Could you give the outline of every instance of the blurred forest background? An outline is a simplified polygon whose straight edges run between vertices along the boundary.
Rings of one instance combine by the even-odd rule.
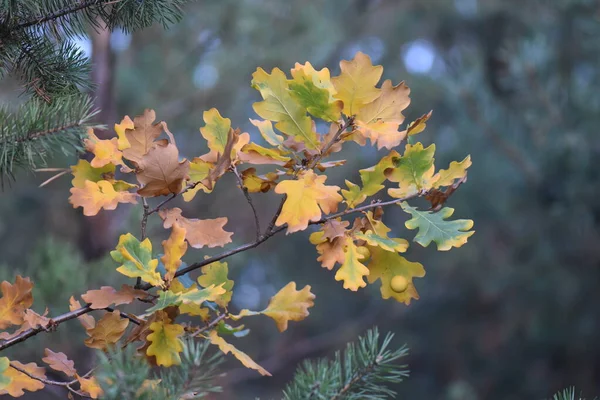
[[[419,140],[437,144],[438,166],[471,153],[473,162],[468,181],[449,201],[457,217],[474,219],[476,232],[467,245],[446,254],[413,246],[411,259],[422,262],[428,274],[415,282],[422,298],[408,306],[380,299],[377,286],[355,293],[344,290],[318,263],[307,233],[276,236],[258,248],[231,258],[229,265],[237,286],[233,307],[260,307],[289,280],[311,285],[318,298],[309,318],[279,335],[274,324],[257,320],[250,335],[235,343],[274,374],[266,379],[232,361],[225,365],[224,398],[277,398],[301,359],[330,354],[374,325],[396,333],[397,344],[409,344],[411,377],[399,387],[400,398],[462,400],[489,399],[542,399],[571,384],[590,397],[600,394],[600,236],[600,170],[595,163],[600,154],[600,4],[591,0],[204,0],[187,5],[184,19],[166,31],[158,26],[133,34],[94,32],[78,41],[94,62],[92,78],[99,82],[98,104],[103,110],[98,121],[111,126],[127,114],[132,117],[151,107],[176,135],[184,156],[191,158],[206,151],[198,131],[204,110],[214,107],[255,138],[258,133],[247,119],[256,117],[250,105],[260,97],[249,85],[255,67],[291,69],[295,62],[310,61],[316,68],[329,67],[336,75],[339,59],[349,59],[360,49],[384,67],[384,78],[407,81],[413,92],[407,122],[433,109],[433,117]],[[18,272],[35,281],[35,305],[49,307],[51,316],[68,310],[68,297],[105,284],[120,284],[113,261],[106,257],[123,231],[138,232],[141,207],[119,206],[119,210],[88,220],[68,204],[68,176],[40,189],[38,185],[49,176],[23,173],[0,194],[0,279],[12,280]],[[253,239],[253,219],[232,177],[227,176],[212,196],[199,196],[191,203],[176,203],[201,219],[228,216],[236,244]],[[40,357],[43,346],[68,353],[80,366],[92,366],[94,355],[72,336],[84,334],[77,323],[61,325],[57,334],[40,336],[12,349],[24,363]],[[341,184],[345,175],[374,164],[376,153],[358,146],[346,154],[348,165],[332,173],[332,184]],[[0,102],[22,102],[17,83],[4,79],[0,87]],[[264,220],[269,218],[280,199],[272,194],[254,196]],[[389,209],[387,223],[397,232],[404,232],[405,214]],[[51,159],[51,167],[74,165],[75,156]],[[149,226],[151,238],[161,240],[164,234],[156,219]],[[49,390],[23,398],[55,398]],[[187,255],[198,259],[204,255],[193,251]]]

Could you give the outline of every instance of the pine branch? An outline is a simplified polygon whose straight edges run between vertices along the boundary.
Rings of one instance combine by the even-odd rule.
[[[377,328],[371,330],[356,343],[349,344],[343,354],[336,353],[333,361],[322,359],[312,362],[305,362],[297,372],[292,383],[287,386],[283,394],[285,400],[316,399],[346,400],[371,399],[384,399],[395,396],[395,392],[386,385],[399,383],[409,375],[405,365],[398,365],[397,361],[407,355],[409,350],[404,346],[394,351],[387,349],[394,335],[388,333],[380,344]]]
[[[32,169],[45,164],[46,159],[52,150],[62,150],[63,153],[68,154],[80,149],[81,139],[90,127],[100,127],[89,122],[97,112],[93,107],[92,102],[89,97],[82,95],[72,95],[49,104],[37,99],[19,107],[16,111],[12,112],[6,107],[0,107],[0,177],[2,181],[8,177],[12,177],[15,167],[28,167]]]

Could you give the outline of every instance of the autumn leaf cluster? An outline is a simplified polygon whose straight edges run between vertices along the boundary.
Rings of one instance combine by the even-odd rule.
[[[273,319],[279,331],[286,331],[290,321],[299,321],[307,317],[316,297],[308,284],[301,289],[292,281],[276,294],[264,310],[228,310],[235,284],[229,277],[229,266],[223,259],[255,247],[278,232],[294,233],[316,227],[308,237],[317,252],[317,261],[345,288],[354,292],[378,281],[382,297],[407,304],[420,297],[413,280],[425,276],[423,265],[405,258],[411,243],[403,236],[416,229],[413,242],[426,247],[434,241],[439,252],[462,246],[473,233],[471,220],[449,220],[454,210],[443,205],[465,180],[471,163],[469,156],[440,170],[434,166],[435,145],[423,146],[415,137],[424,130],[431,112],[406,125],[403,113],[410,103],[410,90],[404,82],[395,85],[389,80],[380,82],[384,67],[373,65],[369,57],[359,52],[353,60],[340,62],[340,74],[332,78],[327,67],[317,71],[310,63],[296,64],[289,75],[277,68],[268,72],[259,67],[252,76],[252,85],[263,98],[252,105],[259,118],[249,120],[257,131],[252,134],[233,128],[231,121],[214,108],[205,112],[197,140],[204,140],[209,151],[201,156],[184,158],[169,127],[150,110],[132,119],[127,116],[114,127],[115,137],[101,140],[91,129],[84,144],[90,157],[71,167],[72,179],[69,202],[89,217],[124,204],[142,204],[141,237],[124,232],[110,254],[118,272],[136,281],[117,289],[106,286],[81,294],[82,302],[72,297],[70,314],[52,318],[32,312],[31,281],[18,277],[14,284],[3,282],[0,303],[0,328],[15,328],[14,332],[2,332],[3,348],[67,320],[77,318],[87,335],[85,346],[104,351],[117,344],[137,346],[138,351],[150,364],[166,367],[179,364],[184,335],[210,342],[223,353],[235,356],[243,365],[265,375],[271,374],[231,343],[244,328],[243,319],[261,315]],[[205,259],[196,254],[198,262],[187,266],[181,259],[204,248],[224,247],[232,243],[231,222],[224,216],[201,220],[188,215],[185,205],[173,208],[170,203],[180,197],[186,202],[211,194],[224,174],[233,174],[256,219],[256,240]],[[0,358],[0,392],[20,397],[24,390],[37,391],[44,386],[44,367]],[[379,151],[380,159],[375,165],[358,171],[358,179],[346,180],[344,188],[328,182],[327,170],[346,164],[344,159],[329,159],[346,147],[371,145]],[[42,361],[72,380],[63,382],[69,390],[96,398],[102,395],[100,387],[91,373],[80,374],[66,355],[47,349]],[[263,231],[252,198],[272,191],[282,201]],[[406,231],[395,233],[383,222],[384,206],[397,206],[407,214]],[[161,242],[152,241],[145,232],[148,218],[158,216],[170,236]],[[142,302],[148,306],[143,314],[137,316],[117,307]],[[418,196],[427,200],[431,207],[420,209],[408,204]],[[200,271],[195,280],[190,279],[189,272]],[[94,310],[102,314],[98,320],[91,315]],[[251,137],[260,135],[261,141],[251,141]]]

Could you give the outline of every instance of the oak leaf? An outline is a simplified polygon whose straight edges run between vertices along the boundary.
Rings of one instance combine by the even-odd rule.
[[[206,193],[211,193],[213,189],[212,186],[215,185],[208,180],[209,175],[212,169],[216,166],[212,163],[205,161],[200,158],[194,158],[189,164],[189,183],[196,185],[188,188],[183,194],[184,201],[188,202],[191,201],[200,190],[204,191]]]
[[[117,262],[123,264],[116,270],[129,277],[135,278],[139,277],[154,286],[161,286],[163,283],[161,276],[156,270],[158,263],[158,259],[152,259],[152,245],[148,238],[141,242],[130,233],[128,233],[120,236],[116,249],[110,252],[111,257]]]
[[[269,372],[259,365],[254,361],[245,353],[239,350],[232,345],[228,343],[222,338],[218,336],[217,332],[213,330],[209,334],[209,339],[211,343],[218,346],[221,351],[225,354],[231,353],[235,357],[246,367],[258,371],[261,375],[266,376],[272,376]]]
[[[43,328],[47,328],[52,322],[52,320],[46,316],[48,313],[48,309],[47,307],[43,315],[41,315],[30,309],[26,310],[23,316],[24,321],[28,324],[28,326],[32,328],[37,328],[39,325]]]
[[[357,114],[363,106],[375,100],[380,94],[380,89],[376,88],[376,85],[379,81],[383,72],[383,66],[373,66],[370,57],[362,52],[358,52],[352,61],[343,60],[340,62],[341,74],[337,77],[332,78],[332,82],[337,92],[335,97],[343,102],[343,112],[348,116]]]
[[[149,294],[142,290],[138,290],[128,285],[122,285],[121,289],[118,291],[114,288],[110,286],[103,286],[99,289],[95,290],[90,290],[81,296],[84,301],[90,304],[91,309],[103,309],[112,305],[130,304],[136,299],[146,298]]]
[[[291,95],[285,74],[280,69],[274,68],[270,75],[260,67],[253,73],[252,85],[255,89],[259,90],[264,100],[253,104],[254,111],[261,117],[269,121],[277,122],[275,126],[278,130],[294,138],[296,141],[301,142],[309,149],[319,149],[319,141],[316,133],[313,129],[311,118],[306,115],[306,108],[302,107]]]
[[[410,304],[411,299],[420,299],[412,280],[416,277],[421,277],[425,276],[425,271],[420,263],[412,262],[407,260],[394,251],[390,252],[378,247],[368,247],[370,254],[370,259],[368,266],[370,273],[368,276],[369,283],[374,283],[377,279],[381,279],[381,286],[380,291],[382,295],[383,299],[393,298],[400,302],[404,302],[406,305]],[[407,288],[403,291],[397,293],[392,286],[392,279],[397,276],[403,276],[407,281]]]
[[[345,241],[343,242],[345,258],[341,266],[335,274],[335,281],[343,281],[343,288],[355,291],[366,286],[366,282],[364,281],[364,277],[369,275],[369,269],[360,261],[367,257],[365,257],[350,237],[340,238]]]
[[[118,137],[117,142],[119,150],[124,150],[132,146],[127,138],[126,133],[127,129],[132,130],[135,128],[134,122],[130,118],[129,116],[125,116],[119,124],[114,124],[114,129]]]
[[[265,193],[267,192],[277,185],[278,174],[274,172],[267,173],[266,175],[256,175],[256,168],[249,168],[241,172],[241,176],[244,188],[245,188],[251,193],[258,193],[260,192]]]
[[[351,208],[355,207],[366,200],[366,198],[372,196],[385,187],[383,183],[386,179],[386,172],[394,166],[394,160],[399,158],[400,156],[396,151],[392,150],[389,154],[381,158],[379,162],[376,165],[369,168],[359,170],[359,172],[362,184],[362,188],[352,182],[346,181],[349,190],[343,189],[341,192],[349,206]]]
[[[214,300],[220,307],[227,307],[232,297],[232,290],[234,285],[234,281],[228,278],[228,264],[225,262],[216,261],[201,268],[202,274],[197,278],[198,284],[205,288],[213,286],[220,286],[225,291]]]
[[[104,393],[98,382],[96,377],[86,378],[78,376],[77,375],[77,379],[80,384],[80,390],[86,393],[93,399],[97,399]]]
[[[0,329],[4,329],[12,325],[22,325],[24,321],[25,310],[29,308],[33,303],[33,297],[31,293],[33,286],[29,278],[24,278],[19,275],[17,275],[14,285],[7,281],[3,281],[0,285],[0,289],[2,293],[0,300]]]
[[[278,328],[281,333],[287,329],[289,321],[300,321],[308,317],[309,313],[308,308],[314,306],[315,295],[310,292],[311,287],[307,285],[300,291],[296,290],[296,282],[290,282],[276,294],[272,297],[266,309],[260,313],[266,315],[275,321]]]
[[[330,80],[330,73],[328,69],[324,68],[317,72],[310,63],[306,62],[304,65],[297,63],[291,71],[293,79],[289,81],[289,89],[292,96],[299,104],[315,117],[332,122],[339,120],[341,111],[343,107],[343,102],[332,97],[336,92]]]
[[[259,131],[267,143],[273,146],[282,146],[284,140],[283,136],[276,134],[273,128],[271,121],[267,120],[260,120],[250,119],[250,122],[259,129]]]
[[[124,138],[119,134],[119,141],[121,149],[123,153],[123,157],[138,164],[141,160],[155,144],[155,140],[160,136],[163,131],[163,127],[162,123],[152,124],[156,118],[154,110],[146,109],[143,114],[134,118],[133,123],[133,129],[129,129],[130,123],[124,120],[125,126]],[[129,145],[126,148],[125,139]]]
[[[350,223],[347,221],[343,221],[339,219],[332,219],[325,222],[322,227],[323,237],[331,241],[336,238],[345,236],[348,227]]]
[[[77,372],[74,366],[74,362],[67,357],[64,353],[60,352],[54,352],[50,349],[46,348],[44,352],[45,356],[42,361],[49,365],[53,370],[57,371],[62,372],[68,376],[71,377],[75,376]]]
[[[84,144],[87,151],[95,155],[94,156],[90,163],[91,167],[96,168],[102,168],[109,164],[116,165],[122,164],[122,154],[118,147],[118,142],[117,138],[114,138],[102,140],[97,137],[94,132],[93,129],[89,128],[87,133],[89,138],[84,139]]]
[[[461,179],[465,177],[467,172],[465,171],[472,165],[471,159],[469,154],[466,158],[459,162],[455,161],[451,162],[447,170],[440,170],[434,175],[432,179],[434,188],[438,188],[444,186],[449,186],[454,183],[456,179]]]
[[[114,210],[119,203],[128,203],[137,204],[137,195],[126,191],[116,191],[112,183],[106,180],[102,180],[95,182],[87,180],[82,188],[74,187],[70,189],[71,195],[68,199],[74,208],[83,207],[83,214],[87,216],[96,216],[101,209],[110,210]]]
[[[421,132],[426,128],[426,123],[432,115],[432,111],[431,111],[427,114],[425,114],[409,124],[406,130],[408,135],[408,136],[412,136]]]
[[[178,365],[182,362],[179,355],[183,350],[183,342],[178,338],[184,334],[184,327],[178,324],[172,324],[158,321],[151,324],[149,328],[151,332],[146,339],[151,343],[146,352],[147,356],[155,356],[157,364],[167,367],[174,365]]]
[[[202,136],[207,140],[209,149],[218,154],[223,154],[226,146],[231,128],[231,120],[228,118],[223,118],[216,108],[210,108],[212,109],[203,112],[203,119],[206,125],[200,129]]]
[[[425,247],[427,247],[433,240],[437,245],[437,251],[447,251],[454,247],[458,248],[465,244],[470,236],[476,232],[470,230],[473,226],[473,220],[462,219],[451,221],[445,220],[453,215],[454,209],[446,207],[437,212],[421,211],[408,205],[408,203],[404,202],[400,204],[404,211],[412,215],[411,219],[405,222],[405,226],[409,229],[418,229],[418,233],[413,240]]]
[[[398,198],[405,198],[417,194],[419,191],[431,188],[433,182],[434,162],[435,145],[433,144],[426,148],[420,143],[416,143],[415,145],[407,144],[404,154],[400,157],[394,160],[394,165],[386,171],[386,177],[392,182],[397,182],[400,188],[388,189],[388,194],[393,197]]]
[[[26,391],[34,392],[43,389],[45,385],[37,379],[34,379],[19,371],[12,366],[13,365],[18,368],[24,370],[31,375],[37,378],[45,379],[46,377],[44,368],[38,366],[34,363],[23,364],[17,361],[12,361],[10,367],[4,372],[4,376],[10,378],[11,382],[7,386],[0,390],[0,395],[4,395],[7,394],[13,397],[20,397],[24,395]]]
[[[92,329],[96,323],[94,317],[89,314],[82,314],[77,318],[86,330]],[[70,311],[74,311],[82,308],[80,302],[76,300],[72,295],[69,301],[70,302],[69,307]]]
[[[172,224],[172,229],[170,237],[162,242],[164,250],[164,256],[160,258],[167,272],[164,278],[167,282],[172,281],[178,269],[182,262],[181,259],[186,252],[188,245],[185,240],[186,233],[186,229],[176,222]]]
[[[283,166],[290,162],[290,157],[286,156],[284,152],[277,148],[266,148],[254,143],[248,143],[242,147],[241,151],[238,155],[240,161],[251,164],[260,165],[270,164]]]
[[[297,180],[287,180],[279,183],[275,188],[275,192],[279,194],[286,194],[287,196],[280,214],[276,221],[276,225],[280,226],[287,223],[287,234],[306,229],[309,223],[319,221],[322,215],[321,208],[325,214],[337,211],[337,205],[342,199],[338,192],[340,188],[337,186],[327,186],[323,184],[328,177],[316,175],[311,169],[301,174]]]
[[[316,245],[316,249],[320,255],[317,259],[321,263],[323,267],[332,270],[336,263],[343,264],[345,260],[345,248],[346,238],[343,236],[334,238],[332,241],[327,239],[323,231],[318,231],[311,234],[309,239],[311,243]]]
[[[72,186],[77,188],[84,189],[86,181],[99,182],[97,181],[104,180],[110,176],[110,177],[114,176],[115,168],[115,164],[108,164],[101,168],[95,168],[86,160],[80,159],[76,165],[70,167],[73,175]]]
[[[219,286],[211,285],[203,289],[194,288],[176,293],[174,291],[168,290],[159,292],[159,297],[156,304],[145,312],[152,313],[166,308],[172,306],[178,306],[182,304],[191,304],[200,305],[206,301],[215,301],[226,292],[221,283]]]
[[[184,183],[188,178],[188,174],[190,166],[188,160],[179,161],[179,151],[174,143],[156,142],[138,162],[138,167],[136,174],[137,180],[144,186],[137,191],[141,196],[148,197],[180,193],[183,189]]]
[[[171,208],[173,209],[160,210],[159,214],[163,221],[163,225],[166,229],[171,228],[174,223],[181,225],[186,231],[186,239],[191,246],[195,248],[201,248],[205,246],[210,248],[217,247],[222,247],[226,244],[232,242],[231,237],[234,233],[225,231],[223,227],[228,221],[226,217],[202,220],[185,218],[181,215],[182,211],[180,208]]]
[[[109,345],[115,344],[123,335],[126,329],[129,324],[129,320],[125,318],[121,318],[119,311],[116,310],[111,313],[106,313],[96,324],[93,328],[87,330],[86,332],[89,337],[84,342],[87,347],[103,350],[107,349]]]

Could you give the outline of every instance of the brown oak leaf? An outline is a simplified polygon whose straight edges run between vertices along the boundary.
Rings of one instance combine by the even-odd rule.
[[[211,247],[223,246],[231,241],[232,232],[225,231],[223,227],[228,221],[226,217],[202,220],[185,218],[181,215],[182,211],[180,208],[171,208],[173,209],[162,210],[158,212],[163,221],[164,228],[168,229],[176,222],[186,229],[186,239],[193,248],[201,248],[205,246]]]

